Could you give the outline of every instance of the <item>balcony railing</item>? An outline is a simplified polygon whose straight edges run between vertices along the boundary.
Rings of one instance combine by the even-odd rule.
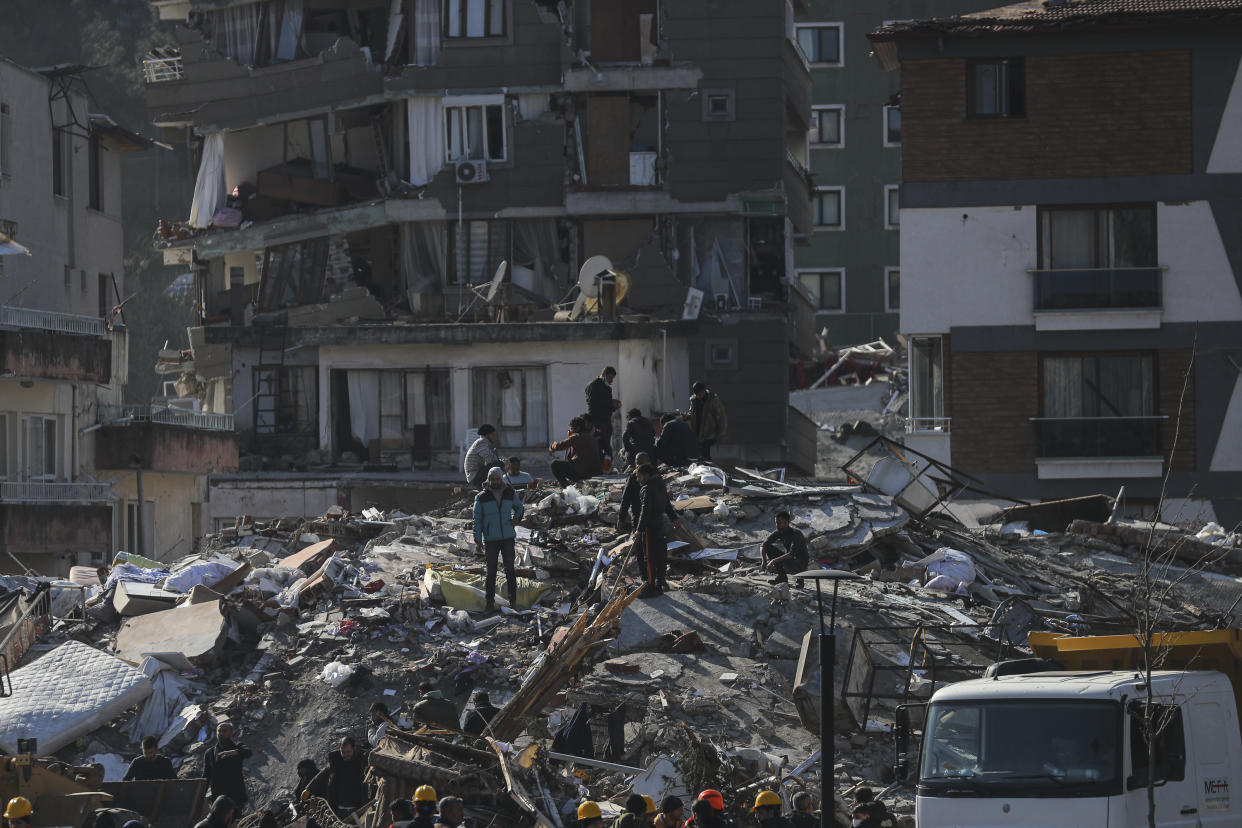
[[[75,502],[108,503],[112,498],[114,493],[113,486],[108,483],[77,483],[31,482],[0,482],[0,503],[62,503]]]
[[[234,428],[233,414],[193,411],[173,406],[151,404],[153,405],[100,406],[98,417],[100,424],[118,424],[148,422],[201,429],[233,432]]]
[[[1041,458],[1114,458],[1155,457],[1162,456],[1162,433],[1165,416],[1127,417],[1032,418],[1036,431],[1037,456]]]
[[[183,61],[181,55],[167,57],[151,57],[143,59],[143,69],[144,81],[149,84],[176,81],[183,77]]]
[[[950,434],[951,417],[911,417],[906,420],[906,433],[928,434],[926,433],[945,434]]]
[[[103,318],[16,307],[0,306],[0,326],[7,326],[39,329],[64,333],[81,335],[102,336],[107,332]]]
[[[1162,281],[1165,268],[1161,267],[1128,268],[1039,269],[1028,271],[1034,275],[1035,310],[1158,309],[1162,307]]]

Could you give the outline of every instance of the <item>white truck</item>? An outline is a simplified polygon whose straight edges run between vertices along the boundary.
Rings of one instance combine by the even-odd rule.
[[[1156,723],[1154,767],[1148,765],[1147,686],[1141,669],[1142,649],[1135,636],[1068,637],[1049,633],[1031,633],[1030,644],[1038,659],[995,667],[985,678],[957,683],[934,692],[927,705],[918,767],[916,818],[918,828],[1147,828],[1147,780],[1155,778],[1155,824],[1161,828],[1197,828],[1201,826],[1242,826],[1242,737],[1239,732],[1238,682],[1242,675],[1242,629],[1159,635],[1153,643],[1165,669],[1152,673],[1153,706],[1149,718]],[[904,710],[897,727],[899,757],[909,730]]]

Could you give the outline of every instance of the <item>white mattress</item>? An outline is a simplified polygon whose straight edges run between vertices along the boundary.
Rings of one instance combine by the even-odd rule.
[[[37,660],[12,672],[12,696],[0,699],[0,750],[8,754],[17,753],[17,738],[37,738],[39,755],[47,755],[104,725],[114,717],[147,698],[152,692],[152,681],[142,672],[112,655],[77,641],[68,641]]]

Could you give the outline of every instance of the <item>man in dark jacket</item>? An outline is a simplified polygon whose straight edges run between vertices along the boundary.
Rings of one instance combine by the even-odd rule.
[[[712,461],[711,450],[725,435],[727,428],[727,418],[722,401],[702,382],[695,382],[692,387],[692,393],[689,411],[685,418],[692,424],[699,446],[699,458],[705,461]]]
[[[663,530],[663,520],[669,507],[668,498],[661,483],[652,484],[653,479],[658,481],[658,474],[653,466],[645,465],[636,470],[637,478],[642,487],[640,491],[640,508],[633,539],[643,564],[645,585],[639,597],[650,598],[659,596],[665,583],[667,546]]]
[[[204,771],[210,796],[215,797],[227,797],[239,813],[243,810],[248,799],[243,772],[243,762],[253,755],[251,750],[233,740],[234,730],[232,724],[225,722],[217,726],[217,743],[205,754]]]
[[[669,413],[661,417],[662,431],[655,445],[654,456],[661,462],[671,466],[684,467],[699,456],[699,447],[693,429],[677,414]]]
[[[517,610],[517,577],[515,569],[515,556],[516,524],[524,516],[524,506],[514,490],[503,482],[504,470],[497,466],[488,471],[486,487],[475,497],[473,508],[473,527],[476,549],[485,556],[486,566],[485,593],[485,611],[490,612],[494,609],[498,559],[503,558],[510,607]]]
[[[459,797],[449,796],[439,801],[439,814],[435,822],[435,828],[459,828],[465,821],[464,803]]]
[[[642,485],[638,480],[637,469],[645,465],[655,466],[651,456],[646,453],[640,453],[635,456],[635,471],[630,474],[623,489],[620,509],[618,515],[618,528],[624,531],[630,531],[635,526],[638,519],[641,505],[641,491]],[[679,516],[670,503],[666,513],[671,521],[675,523],[679,522]],[[663,487],[663,479],[657,474],[652,481]]]
[[[808,545],[804,534],[791,526],[791,517],[788,512],[782,511],[775,515],[776,530],[764,542],[761,548],[761,558],[764,571],[777,573],[774,583],[787,582],[789,575],[805,572],[809,565]]]
[[[620,407],[620,401],[613,399],[611,386],[617,374],[616,368],[608,366],[586,388],[587,415],[591,423],[598,432],[598,443],[601,456],[611,458],[612,417],[614,411]]]
[[[853,823],[860,828],[894,828],[895,821],[883,802],[875,799],[873,790],[868,787],[858,788],[855,794],[855,805],[852,812]]]
[[[456,707],[452,701],[448,699],[428,681],[422,681],[419,687],[422,698],[412,709],[412,717],[417,721],[434,727],[455,730],[459,724],[459,719]]]
[[[492,705],[487,692],[477,688],[472,695],[471,706],[462,712],[460,720],[460,730],[468,734],[477,735],[483,734],[493,717],[499,712],[499,708]]]
[[[800,791],[793,796],[792,803],[793,811],[789,816],[794,828],[819,828],[820,822],[820,816],[815,812],[813,795],[806,791]]]
[[[590,435],[593,430],[590,424],[581,417],[574,417],[570,422],[569,433],[566,438],[549,446],[549,455],[564,450],[568,453],[565,460],[553,460],[550,465],[552,472],[562,486],[587,479],[601,473],[602,463],[598,442]]]
[[[655,432],[652,424],[642,413],[639,409],[635,408],[627,411],[627,421],[623,434],[623,446],[627,462],[635,467],[639,464],[637,458],[640,453],[652,453],[655,448]]]
[[[625,809],[622,813],[612,824],[612,828],[641,828],[645,820],[646,810],[646,803],[642,796],[631,792],[625,803]]]
[[[297,763],[296,770],[298,781],[294,789],[292,798],[295,802],[301,801],[303,793],[318,774],[318,769],[314,761],[309,758],[304,758]]]
[[[158,739],[153,736],[147,736],[142,739],[142,755],[132,761],[122,781],[140,781],[176,778],[176,773],[171,762],[167,757],[158,754]]]
[[[327,765],[307,787],[312,796],[323,796],[338,814],[345,815],[352,813],[371,799],[365,781],[367,762],[364,754],[359,750],[353,737],[347,736],[341,740],[339,749],[328,754]]]
[[[228,797],[222,795],[215,798],[206,817],[195,825],[194,828],[228,828],[236,823],[236,816],[240,808]]]

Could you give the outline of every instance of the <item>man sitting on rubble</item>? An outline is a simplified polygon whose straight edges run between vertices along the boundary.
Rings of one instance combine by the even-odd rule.
[[[490,722],[500,710],[490,703],[489,695],[485,690],[477,689],[472,693],[471,706],[462,712],[460,720],[460,730],[465,733],[473,735],[479,735],[485,732]]]
[[[811,793],[807,791],[800,791],[793,796],[792,803],[793,810],[790,816],[790,820],[794,828],[819,828],[820,822],[820,816],[815,812],[814,799]]]
[[[691,426],[674,413],[668,413],[661,416],[662,430],[655,444],[654,455],[659,461],[668,465],[684,468],[699,456],[699,445]]]
[[[779,795],[770,790],[763,790],[758,793],[752,810],[760,828],[792,828],[791,822],[781,815],[783,803]]]
[[[236,817],[240,807],[228,797],[223,795],[215,798],[206,817],[195,825],[194,828],[228,828],[236,823]]]
[[[417,721],[434,727],[452,730],[456,730],[459,724],[457,711],[453,702],[447,698],[428,681],[422,681],[418,687],[422,698],[412,709],[412,717]]]
[[[293,792],[293,799],[295,802],[303,800],[302,794],[318,774],[318,769],[313,759],[305,758],[298,762],[296,769],[298,780]]]
[[[792,527],[790,512],[780,511],[775,516],[776,529],[764,542],[761,548],[761,556],[763,569],[768,572],[777,572],[774,583],[786,583],[790,575],[807,571],[809,563],[809,555],[806,537],[802,532]]]
[[[140,781],[176,778],[176,773],[170,760],[158,752],[158,738],[154,736],[145,736],[142,741],[142,755],[132,761],[122,781]]]
[[[515,524],[523,518],[524,506],[512,488],[503,482],[503,470],[497,465],[488,472],[487,485],[475,498],[473,508],[473,531],[477,551],[485,557],[486,565],[485,592],[485,612],[493,612],[494,607],[498,560],[503,557],[510,608],[517,609],[517,579],[515,567]],[[454,715],[453,726],[457,722]]]
[[[205,755],[205,776],[211,797],[227,797],[239,812],[243,810],[248,799],[243,772],[243,762],[253,755],[251,750],[233,741],[234,731],[233,725],[225,721],[217,726],[217,742]]]
[[[339,749],[328,754],[328,764],[305,789],[312,796],[323,796],[339,815],[350,815],[370,799],[365,778],[367,762],[364,754],[358,750],[356,741],[351,735],[341,739]]]
[[[371,748],[376,748],[384,737],[391,723],[390,712],[386,704],[376,701],[369,708],[370,724],[367,731],[368,742]]]
[[[562,487],[591,478],[601,473],[603,469],[602,460],[598,442],[592,435],[594,430],[585,418],[578,416],[570,420],[569,431],[565,439],[551,444],[548,449],[549,455],[562,450],[567,451],[566,460],[553,460],[550,465],[552,472]]]
[[[517,491],[521,491],[533,486],[535,482],[532,475],[522,470],[520,457],[512,456],[508,458],[503,479],[505,483]]]
[[[435,822],[434,828],[460,828],[465,822],[464,802],[461,798],[454,796],[449,796],[440,801],[439,814]]]
[[[632,408],[627,413],[627,420],[622,439],[625,457],[631,465],[635,467],[640,464],[637,456],[642,453],[650,453],[654,451],[656,442],[654,427],[638,408]]]
[[[495,445],[498,438],[497,429],[492,424],[483,424],[477,429],[478,437],[472,444],[466,453],[463,463],[463,471],[467,481],[472,487],[477,488],[482,485],[490,468],[499,462],[499,453]]]
[[[640,508],[632,540],[642,562],[645,584],[638,597],[645,598],[658,597],[666,587],[667,549],[663,526],[663,521],[670,508],[668,498],[655,467],[649,464],[639,467],[636,473],[638,481],[642,487],[640,493]]]

